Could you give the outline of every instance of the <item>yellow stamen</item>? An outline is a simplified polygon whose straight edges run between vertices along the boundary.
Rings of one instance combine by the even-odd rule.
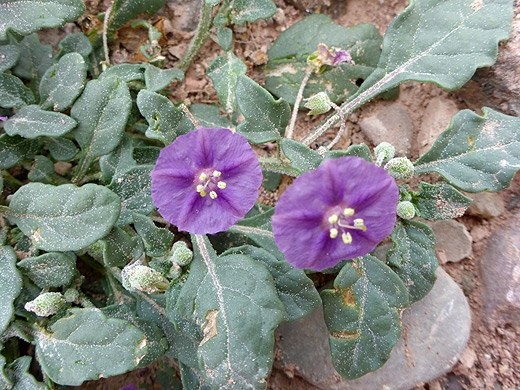
[[[197,184],[196,191],[200,193],[201,192],[203,192],[204,188],[204,186],[199,184],[198,186]]]
[[[199,177],[199,180],[204,181],[207,179],[207,175],[203,172],[202,172]]]
[[[346,216],[350,216],[354,215],[355,211],[354,209],[350,208],[345,208],[343,212],[344,215]]]
[[[217,183],[217,187],[221,189],[225,189],[226,187],[226,183],[222,181],[220,181]]]
[[[212,174],[213,177],[219,177],[221,176],[221,172],[216,170],[214,170]]]
[[[330,238],[334,239],[335,238],[336,238],[338,234],[338,230],[334,228],[333,228],[329,230],[330,234]]]
[[[211,191],[210,193],[210,197],[213,199],[217,198],[217,193],[215,191]]]
[[[352,237],[350,233],[343,233],[342,235],[342,239],[345,244],[351,244],[352,242]]]
[[[205,197],[206,195],[207,194],[203,191],[200,192],[201,197]]]
[[[329,223],[331,224],[335,224],[338,220],[338,215],[334,214],[332,215],[328,218]]]
[[[354,219],[354,226],[358,228],[360,228],[364,231],[368,230],[364,224],[364,220],[360,218],[357,219]]]

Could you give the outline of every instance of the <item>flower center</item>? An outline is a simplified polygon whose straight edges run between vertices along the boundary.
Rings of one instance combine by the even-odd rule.
[[[366,231],[367,229],[362,218],[350,218],[355,215],[355,210],[351,208],[345,208],[341,214],[332,214],[328,219],[328,221],[331,226],[329,230],[330,238],[335,239],[341,231],[341,235],[342,241],[346,244],[352,244],[352,236],[349,230],[359,230]]]
[[[211,174],[204,172],[200,173],[199,177],[194,180],[199,183],[196,187],[196,191],[200,194],[201,197],[205,197],[208,192],[211,199],[216,199],[218,195],[217,196],[217,191],[222,190],[226,188],[226,182],[219,180],[222,173],[214,169]]]

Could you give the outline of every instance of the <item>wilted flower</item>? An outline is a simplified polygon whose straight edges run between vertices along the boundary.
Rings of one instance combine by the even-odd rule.
[[[306,268],[320,271],[332,267],[342,260],[352,259],[366,254],[373,250],[380,241],[392,232],[396,219],[396,209],[399,196],[399,190],[393,178],[386,173],[384,169],[357,157],[345,157],[326,161],[314,171],[300,175],[283,194],[277,203],[272,221],[272,227],[276,243],[291,264],[298,268]]]
[[[317,51],[313,53],[309,56],[307,60],[308,64],[314,68],[318,72],[323,72],[325,65],[334,66],[346,62],[354,66],[354,62],[348,50],[342,50],[336,47],[329,49],[326,44],[320,43],[317,47]]]
[[[173,143],[162,150],[152,173],[152,198],[162,216],[181,230],[196,234],[212,234],[226,230],[243,217],[253,206],[258,196],[258,191],[263,179],[262,173],[257,157],[244,137],[227,129],[217,128],[200,128],[177,138]]]

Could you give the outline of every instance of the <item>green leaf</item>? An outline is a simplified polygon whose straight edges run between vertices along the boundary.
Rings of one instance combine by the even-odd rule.
[[[275,14],[277,9],[274,3],[270,0],[234,0],[232,7],[231,18],[234,24],[242,26],[246,22],[254,23],[260,19],[267,19],[271,17]]]
[[[420,222],[403,220],[397,222],[391,236],[394,246],[387,254],[387,263],[401,279],[407,287],[409,295],[410,303],[416,302],[425,296],[432,288],[436,278],[435,273],[438,264],[435,252],[435,247],[436,241],[433,231],[426,225]]]
[[[0,355],[0,389],[4,390],[8,389],[12,389],[13,383],[9,377],[8,377],[5,369],[6,361],[5,357],[2,355]],[[3,348],[2,344],[0,344],[0,353],[2,349]]]
[[[180,368],[182,384],[183,388],[188,390],[192,389],[203,390],[209,390],[211,389],[206,383],[198,371],[193,368],[181,363],[179,364]]]
[[[40,143],[38,140],[26,139],[19,136],[15,136],[11,137],[6,134],[0,135],[0,168],[6,169],[10,168],[16,164],[22,159],[32,159],[39,149]]]
[[[26,35],[45,27],[58,27],[63,25],[67,22],[72,22],[81,16],[85,10],[85,6],[81,0],[10,0],[0,3],[0,40],[5,40],[7,31],[12,30],[23,35]]]
[[[155,165],[160,153],[163,148],[152,146],[144,146],[140,147],[134,147],[132,155],[135,160],[136,165]]]
[[[199,364],[203,376],[213,388],[226,388],[231,382],[237,388],[265,389],[267,377],[272,367],[274,340],[274,330],[284,317],[283,305],[277,295],[272,278],[264,266],[244,255],[233,255],[218,257],[205,236],[194,236],[194,259],[191,265],[189,278],[181,291],[177,304],[179,313],[184,317],[199,324],[205,335],[198,348]]]
[[[477,68],[492,65],[496,59],[499,41],[507,39],[510,33],[513,14],[513,0],[472,1],[460,0],[447,1],[440,3],[436,0],[413,1],[390,25],[385,34],[382,53],[376,69],[367,79],[360,88],[358,98],[361,104],[376,95],[393,87],[404,81],[411,80],[434,83],[446,89],[453,90],[460,88],[469,80]]]
[[[291,162],[291,166],[297,170],[302,173],[314,170],[320,165],[323,159],[317,151],[313,150],[306,146],[294,140],[290,139],[284,138],[281,143],[283,151],[285,155]]]
[[[368,162],[373,162],[372,154],[369,147],[366,144],[362,143],[360,144],[352,145],[348,147],[346,151],[341,151],[337,150],[329,151],[325,156],[325,160],[338,158],[346,156],[352,156],[359,157],[364,159]]]
[[[136,165],[137,164],[133,157],[133,148],[131,138],[126,134],[124,134],[121,142],[116,149],[109,154],[101,157],[100,162],[100,169],[102,173],[103,181],[106,183],[110,183],[114,175],[119,174]]]
[[[110,267],[123,266],[134,260],[138,260],[143,255],[143,245],[142,240],[138,237],[131,237],[124,231],[118,227],[114,227],[107,236],[100,241],[102,248],[103,259],[105,264]]]
[[[21,108],[16,115],[5,122],[4,127],[6,133],[12,136],[19,135],[25,138],[36,138],[42,136],[59,137],[71,131],[76,125],[76,121],[70,117],[64,114],[42,110],[40,106],[36,105],[29,105]]]
[[[9,218],[26,236],[30,237],[36,247],[48,251],[71,251],[83,249],[105,236],[115,223],[119,216],[120,208],[120,198],[105,187],[93,184],[87,184],[79,188],[69,184],[56,187],[38,183],[29,183],[20,188],[13,196],[9,206]]]
[[[154,166],[148,165],[146,166],[139,166],[131,168],[113,177],[112,181],[108,187],[116,194],[118,195],[121,201],[121,214],[116,226],[124,226],[133,222],[133,214],[136,213],[147,215],[155,209],[151,195],[151,178],[150,173]]]
[[[71,116],[78,121],[78,126],[72,133],[88,159],[108,154],[117,147],[122,138],[131,107],[131,99],[127,85],[115,77],[107,77],[100,80],[92,80],[88,82],[83,93],[74,104],[71,110]]]
[[[206,74],[211,79],[219,97],[220,104],[229,116],[237,111],[237,103],[235,93],[238,77],[246,74],[247,66],[230,51],[223,56],[216,57],[207,69]]]
[[[389,357],[391,350],[397,342],[401,333],[400,310],[408,306],[408,295],[402,281],[383,263],[377,259],[368,255],[345,265],[334,281],[334,290],[325,290],[321,292],[324,308],[324,316],[327,327],[330,333],[329,341],[334,367],[342,377],[349,380],[357,378],[381,367]]]
[[[166,146],[174,141],[177,136],[182,134],[177,129],[182,119],[185,115],[181,108],[175,107],[171,101],[167,98],[154,92],[146,90],[141,90],[137,97],[137,105],[141,113],[147,121],[149,126],[145,134],[148,138],[161,140]]]
[[[73,159],[79,151],[74,142],[68,139],[64,138],[56,137],[50,138],[44,138],[44,145],[48,148],[51,155],[54,160],[59,161],[69,161]]]
[[[150,16],[154,14],[164,5],[166,0],[148,0],[144,1],[140,0],[115,0],[109,18],[109,28],[116,29],[122,26],[131,19],[135,19],[139,14],[146,13]]]
[[[452,185],[464,191],[472,193],[484,191],[496,192],[508,187],[514,175],[520,168],[520,119],[502,114],[487,108],[482,108],[484,115],[481,117],[469,110],[464,110],[454,115],[448,129],[440,135],[430,150],[415,163],[415,173],[424,173],[435,172],[440,174]]]
[[[144,81],[144,70],[141,64],[128,64],[124,63],[115,65],[108,68],[100,74],[99,79],[103,79],[110,76],[117,76],[121,80],[127,83],[134,81]]]
[[[133,223],[136,231],[142,239],[145,247],[146,254],[151,257],[159,257],[167,255],[175,236],[169,230],[157,227],[151,219],[141,214],[133,214]]]
[[[15,266],[17,259],[14,249],[8,246],[0,246],[0,273],[2,276],[0,279],[0,295],[2,298],[0,301],[0,335],[6,330],[13,316],[14,310],[13,302],[22,289],[22,278]]]
[[[92,50],[92,46],[89,39],[85,34],[81,33],[77,33],[75,34],[70,34],[66,36],[59,43],[60,51],[58,57],[58,59],[69,53],[79,53],[86,61]]]
[[[264,265],[272,276],[274,280],[274,284],[281,302],[284,304],[285,312],[284,322],[292,322],[304,317],[311,313],[321,305],[321,300],[313,282],[306,275],[302,269],[296,269],[284,260],[280,261],[274,256],[265,250],[251,246],[233,247],[221,255],[226,256],[230,254],[243,254]]]
[[[322,43],[330,47],[337,47],[350,52],[355,64],[342,64],[333,67],[327,66],[322,74],[312,74],[304,90],[303,96],[307,98],[319,92],[326,92],[332,101],[338,103],[358,91],[359,82],[365,80],[376,67],[381,51],[382,38],[376,27],[370,24],[362,24],[355,26],[346,27],[336,24],[327,16],[317,14],[309,16],[293,25],[279,35],[271,49],[267,52],[269,60],[267,66],[266,88],[274,94],[287,100],[290,104],[294,104],[299,89],[307,68],[307,57],[317,50],[318,44]]]
[[[168,348],[168,344],[165,335],[157,325],[151,321],[139,318],[136,311],[135,304],[117,304],[105,307],[101,309],[105,316],[127,321],[143,332],[146,338],[147,348],[147,353],[138,365],[143,368],[162,356]]]
[[[2,51],[2,55],[0,57],[0,73],[10,69],[16,64],[20,56],[20,49],[15,45],[1,45],[0,50]]]
[[[429,220],[450,219],[460,217],[465,213],[466,209],[470,206],[472,199],[459,192],[452,186],[444,182],[440,182],[434,185],[432,185],[421,181],[418,193],[412,194],[412,201],[417,211],[418,216]]]
[[[285,100],[281,99],[275,101],[271,94],[248,77],[239,75],[236,87],[236,96],[238,105],[246,120],[237,127],[237,132],[245,136],[251,143],[258,144],[280,139],[285,133],[285,129],[289,122],[291,113],[289,105]]]
[[[189,107],[189,110],[200,126],[208,128],[225,128],[229,129],[234,128],[232,124],[226,117],[222,116],[219,107],[216,105],[194,104]],[[184,116],[184,120],[179,126],[179,131],[182,131],[184,135],[195,128],[187,116]]]
[[[31,356],[23,356],[10,363],[6,368],[6,372],[10,379],[14,384],[11,390],[46,390],[49,388],[42,383],[37,381],[29,371],[31,363]]]
[[[144,77],[147,89],[154,92],[161,90],[167,87],[173,80],[182,81],[184,78],[184,73],[180,69],[173,67],[174,68],[164,69],[164,70],[156,67],[150,64],[143,64],[145,70],[144,73]]]
[[[219,27],[217,30],[217,42],[221,47],[224,51],[228,51],[231,49],[233,32],[232,31],[232,30],[226,27]]]
[[[18,108],[33,103],[35,99],[33,94],[29,88],[27,88],[19,78],[9,74],[1,73],[0,76],[0,107],[7,108],[17,107]]]
[[[78,53],[70,53],[63,56],[56,65],[51,66],[44,75],[40,83],[39,90],[42,108],[46,110],[51,109],[54,111],[62,112],[71,106],[74,101],[79,95],[83,89],[87,73],[87,65],[83,56]]]
[[[37,34],[32,34],[25,37],[18,45],[20,52],[20,58],[16,65],[12,70],[15,75],[24,79],[33,81],[32,88],[34,92],[38,92],[39,83],[46,71],[53,63],[54,52],[52,46],[48,45],[42,45]]]
[[[268,170],[263,170],[262,172],[263,176],[263,180],[262,184],[263,188],[264,188],[269,191],[275,191],[278,187],[281,180],[282,176],[280,173],[267,171]]]
[[[28,179],[34,182],[39,182],[45,184],[55,184],[55,171],[53,162],[44,156],[35,156],[35,159],[28,174]]]
[[[78,386],[84,381],[121,374],[135,368],[147,353],[147,342],[144,333],[126,321],[107,317],[97,309],[83,309],[73,308],[69,317],[59,319],[50,328],[50,333],[43,329],[37,329],[36,347],[40,363],[45,373],[53,381],[61,385]]]
[[[71,282],[77,272],[76,267],[76,256],[71,252],[65,253],[54,252],[47,253],[37,257],[33,257],[25,258],[17,264],[17,267],[22,270],[23,274],[33,281],[39,288],[46,289],[64,286]]]

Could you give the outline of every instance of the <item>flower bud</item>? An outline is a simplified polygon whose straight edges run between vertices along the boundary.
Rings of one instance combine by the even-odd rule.
[[[186,266],[192,261],[193,257],[193,253],[186,245],[183,241],[178,241],[173,245],[172,250],[172,254],[171,261],[181,266]]]
[[[403,201],[398,203],[397,208],[397,215],[403,219],[407,220],[412,219],[415,215],[415,208],[413,204],[409,201]]]
[[[413,165],[409,159],[402,157],[397,157],[399,158],[394,158],[389,161],[384,167],[388,174],[396,179],[403,180],[407,180],[413,177],[414,173],[414,169]]]
[[[66,301],[70,303],[75,302],[77,302],[79,299],[80,295],[77,289],[75,288],[68,288],[63,294]]]
[[[65,305],[66,301],[62,294],[58,292],[48,292],[41,294],[32,301],[26,303],[24,307],[28,311],[34,312],[38,316],[43,317],[47,317],[57,313],[59,309]]]
[[[305,101],[304,107],[312,110],[307,114],[309,115],[322,114],[328,112],[332,107],[331,101],[328,96],[325,92],[319,92]]]
[[[169,287],[169,281],[159,272],[149,267],[141,265],[131,265],[124,268],[121,274],[124,288],[130,291],[143,291],[149,294],[152,294],[166,291]]]
[[[385,162],[389,161],[391,159],[395,156],[395,150],[394,146],[387,142],[381,142],[374,150],[376,157],[376,161],[377,159],[376,165],[380,166]]]

